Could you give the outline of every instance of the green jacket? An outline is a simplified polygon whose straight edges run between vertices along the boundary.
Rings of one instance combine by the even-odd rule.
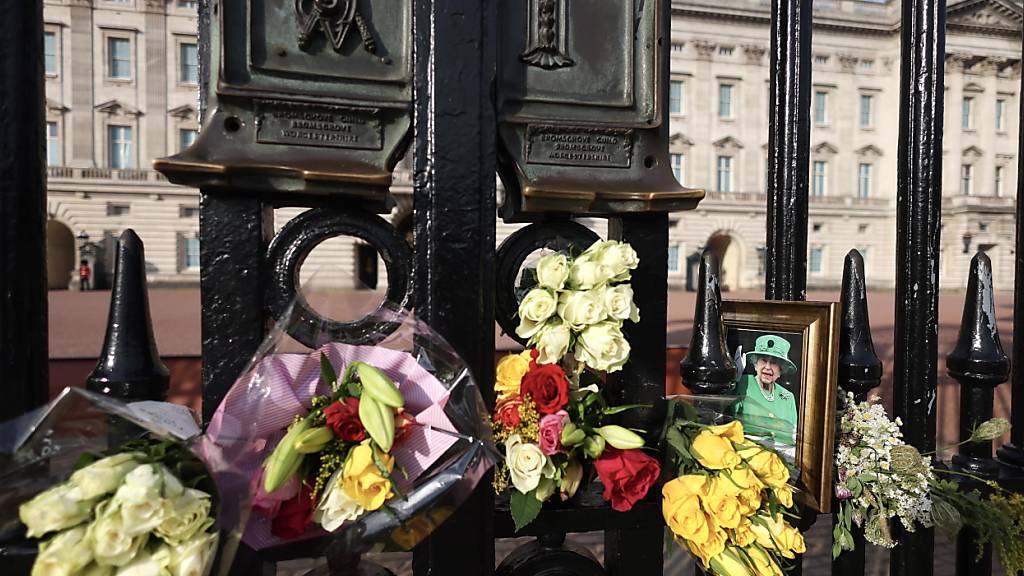
[[[737,406],[737,416],[743,424],[746,432],[759,436],[769,436],[782,444],[795,445],[795,437],[798,416],[794,394],[776,382],[774,393],[774,400],[767,400],[753,375],[745,375],[741,381],[740,389],[743,393],[743,397]]]

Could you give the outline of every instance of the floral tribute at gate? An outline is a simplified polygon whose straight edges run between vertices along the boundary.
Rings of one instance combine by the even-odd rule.
[[[510,508],[517,531],[531,522],[539,513],[543,503],[556,495],[562,500],[571,499],[593,470],[604,486],[603,497],[615,511],[629,511],[658,480],[661,469],[658,461],[643,452],[644,440],[637,432],[608,422],[608,417],[639,406],[609,406],[600,390],[601,374],[619,371],[629,358],[630,345],[622,333],[623,322],[640,320],[628,280],[639,262],[636,253],[627,243],[599,240],[574,259],[560,252],[542,257],[533,271],[536,282],[520,303],[517,335],[528,340],[528,349],[505,357],[497,364],[495,390],[497,397],[494,418],[495,441],[504,450],[506,461],[495,470],[494,487],[499,494],[510,487]]]
[[[697,412],[688,404],[678,400],[670,400],[666,432],[666,466],[671,478],[663,485],[662,502],[663,516],[676,541],[697,557],[706,572],[723,576],[782,575],[796,556],[805,552],[805,543],[801,532],[789,522],[798,518],[793,503],[794,488],[789,484],[790,472],[782,459],[775,451],[745,437],[742,424],[738,421],[713,426],[698,423]]]
[[[20,506],[18,514],[27,528],[27,537],[49,537],[39,545],[39,552],[32,569],[32,575],[175,574],[200,576],[209,573],[216,553],[219,535],[215,529],[211,493],[193,487],[210,481],[203,467],[185,447],[176,443],[136,440],[120,446],[120,450],[101,458],[85,452],[80,459],[80,466],[66,481],[54,485]]]
[[[304,534],[308,525],[315,520],[326,531],[333,531],[347,521],[355,520],[365,514],[379,509],[399,491],[392,477],[397,471],[391,450],[408,436],[412,419],[404,410],[404,400],[392,380],[380,370],[364,362],[350,362],[340,380],[326,355],[320,353],[321,384],[331,390],[330,394],[314,396],[311,401],[312,410],[291,424],[253,480],[253,511],[272,520],[272,535],[283,538],[294,538]]]
[[[953,540],[962,528],[969,527],[977,533],[980,559],[985,544],[992,544],[1006,573],[1014,574],[1024,570],[1024,496],[1008,492],[997,483],[966,472],[932,466],[930,456],[903,442],[899,418],[890,420],[877,398],[858,403],[849,392],[845,397],[837,438],[835,462],[835,494],[838,501],[837,522],[833,531],[833,558],[854,549],[853,526],[863,527],[867,542],[890,549],[897,545],[890,532],[890,521],[897,519],[906,531],[913,532],[918,526],[939,528]],[[994,418],[979,425],[968,439],[960,444],[990,441],[1007,433],[1010,424],[1002,418]],[[966,487],[957,480],[972,482],[980,488]]]

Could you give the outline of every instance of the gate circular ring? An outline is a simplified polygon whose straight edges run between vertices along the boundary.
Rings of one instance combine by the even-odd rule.
[[[496,292],[496,318],[503,331],[510,337],[525,346],[528,341],[516,335],[518,305],[515,282],[522,266],[532,252],[545,248],[557,251],[567,251],[572,246],[582,251],[602,238],[590,229],[574,221],[551,221],[531,224],[515,232],[506,238],[497,251]]]
[[[331,341],[343,341],[354,344],[375,344],[395,328],[367,319],[375,313],[355,321],[343,322],[323,317],[313,310],[299,288],[299,271],[306,258],[315,247],[327,239],[343,235],[351,236],[364,240],[377,250],[385,265],[388,282],[385,298],[375,312],[393,304],[410,310],[412,306],[412,254],[408,245],[388,222],[376,214],[348,209],[313,208],[291,220],[279,231],[270,244],[267,254],[270,267],[271,281],[268,288],[268,307],[271,314],[280,321],[294,300],[293,319],[286,331],[299,342],[313,349],[322,344],[325,338]]]

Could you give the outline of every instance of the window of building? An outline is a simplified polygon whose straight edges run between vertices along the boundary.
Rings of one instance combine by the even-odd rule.
[[[44,32],[44,58],[45,74],[55,77],[58,73],[58,62],[57,39],[56,32],[50,31]]]
[[[177,3],[178,7],[182,8],[193,9],[197,9],[197,0],[178,0]]]
[[[717,161],[717,190],[720,192],[732,192],[732,157],[726,156],[718,156]]]
[[[873,125],[873,102],[874,98],[873,95],[865,94],[860,95],[860,128],[871,128]]]
[[[193,43],[180,43],[180,73],[179,80],[183,83],[188,83],[193,84],[198,83],[199,74],[197,44]]]
[[[813,195],[818,197],[825,196],[827,192],[827,162],[818,160],[813,162]]]
[[[681,154],[671,154],[670,157],[672,170],[675,177],[680,184],[684,183],[683,182],[683,162],[684,156]]]
[[[199,206],[187,206],[183,205],[179,207],[179,217],[184,218],[198,218],[199,214]]]
[[[670,244],[668,248],[668,260],[667,269],[669,273],[675,273],[680,271],[680,244]]]
[[[123,126],[109,126],[109,167],[116,169],[129,169],[134,167],[134,161],[132,149],[132,140],[133,135],[131,127]]]
[[[996,130],[999,132],[1006,132],[1005,122],[1006,100],[1001,98],[996,100],[995,120]]]
[[[863,234],[867,232],[870,225],[861,223],[862,224],[858,224],[858,233]]]
[[[107,216],[127,216],[130,212],[130,204],[122,203],[107,203]]]
[[[679,80],[674,80],[670,82],[670,95],[669,108],[670,114],[683,114],[683,94],[684,82]]]
[[[814,55],[814,63],[817,65],[828,65],[830,58],[826,55]]]
[[[973,166],[969,164],[963,164],[961,168],[961,178],[960,189],[961,195],[968,196],[972,194],[973,180]]]
[[[863,70],[872,70],[874,67],[874,59],[860,59],[859,62],[860,68]]]
[[[814,119],[816,124],[826,124],[828,119],[827,115],[828,93],[824,91],[816,91],[814,95]]]
[[[56,122],[46,122],[46,142],[47,164],[50,166],[56,166],[60,165],[60,150],[58,132],[58,126]]]
[[[867,198],[872,195],[873,165],[866,163],[860,163],[858,167],[858,196],[862,198]]]
[[[112,37],[108,39],[108,77],[118,79],[131,79],[131,65],[130,42],[129,38],[122,38]]]
[[[734,86],[730,84],[721,84],[719,87],[719,98],[718,115],[722,118],[729,118],[733,117],[733,96]]]
[[[810,273],[821,273],[823,269],[823,247],[812,247],[810,251],[809,264]]]
[[[179,151],[183,151],[192,145],[196,139],[199,131],[192,129],[179,129]]]
[[[671,47],[672,52],[682,52],[684,49],[684,44],[682,43],[678,43],[672,42]]]
[[[817,222],[812,224],[812,231],[815,232],[821,232],[823,228],[823,224],[819,222]]]
[[[200,254],[199,239],[195,237],[183,237],[182,248],[183,251],[182,258],[183,269],[198,269],[200,265]]]
[[[995,181],[994,192],[997,197],[1002,197],[1004,194],[1005,166],[995,166]]]
[[[732,56],[734,52],[734,48],[729,46],[721,46],[718,50],[719,56]]]
[[[962,107],[962,130],[972,130],[974,126],[973,117],[973,113],[974,97],[968,96],[963,98]]]

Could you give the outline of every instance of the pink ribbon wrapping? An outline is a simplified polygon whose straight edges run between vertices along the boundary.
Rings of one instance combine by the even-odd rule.
[[[456,442],[458,433],[443,411],[450,392],[408,353],[377,347],[330,343],[309,354],[286,353],[267,356],[234,383],[215,413],[207,429],[205,453],[239,454],[235,462],[238,471],[247,478],[255,474],[282,431],[292,423],[296,415],[303,416],[309,413],[313,396],[330,394],[330,388],[320,385],[320,354],[324,352],[340,377],[347,365],[356,360],[379,368],[395,382],[405,401],[405,410],[416,419],[407,439],[391,451],[397,463],[407,471],[408,479],[397,473],[394,480],[404,492],[412,486],[414,481]],[[256,550],[288,542],[271,534],[271,520],[251,515],[242,540]],[[314,523],[299,540],[325,534]]]

